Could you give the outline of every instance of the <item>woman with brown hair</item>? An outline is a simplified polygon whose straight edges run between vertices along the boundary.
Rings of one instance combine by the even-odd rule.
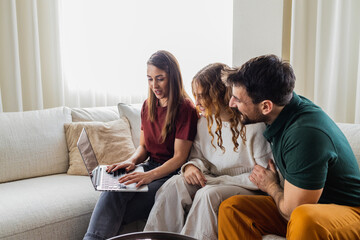
[[[241,115],[236,109],[232,109],[228,105],[231,95],[231,88],[226,86],[221,79],[221,72],[228,66],[220,63],[215,63],[207,66],[199,71],[192,80],[192,88],[198,112],[203,116],[198,120],[197,132],[189,158],[188,162],[181,167],[181,175],[173,176],[157,191],[156,200],[145,227],[145,231],[166,231],[177,232],[200,239],[217,239],[217,214],[220,203],[229,197],[240,194],[262,194],[248,178],[255,163],[266,167],[268,159],[272,157],[271,148],[261,133],[265,130],[265,124],[256,124],[244,126],[240,123]],[[236,142],[239,136],[243,139],[240,143]]]
[[[184,90],[179,66],[177,61],[173,55],[166,51],[158,51],[151,56],[147,63],[147,75],[149,87],[149,96],[142,106],[141,115],[141,127],[140,144],[135,153],[127,161],[108,166],[107,172],[112,172],[123,168],[127,171],[133,170],[137,164],[142,163],[145,172],[136,172],[130,173],[120,178],[118,182],[127,184],[136,183],[138,187],[144,184],[148,184],[149,192],[103,192],[100,197],[93,212],[87,232],[84,239],[105,239],[117,235],[122,225],[139,219],[143,219],[147,217],[154,202],[155,194],[164,182],[176,173],[179,168],[184,164],[189,153],[196,134],[197,114],[193,104]]]

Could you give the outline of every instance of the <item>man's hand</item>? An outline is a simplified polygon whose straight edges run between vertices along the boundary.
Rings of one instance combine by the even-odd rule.
[[[251,181],[259,187],[259,189],[269,194],[274,200],[278,208],[281,215],[287,220],[289,220],[292,212],[296,207],[305,204],[316,204],[322,194],[323,188],[316,190],[308,190],[300,188],[292,184],[285,179],[284,185],[284,189],[280,186],[279,181],[279,177],[275,167],[274,163],[270,158],[268,167],[266,169],[261,166],[257,165],[254,168],[249,178]]]
[[[254,184],[258,186],[258,188],[264,192],[269,193],[271,187],[276,186],[274,185],[279,185],[279,177],[274,163],[272,159],[269,159],[269,163],[267,168],[265,168],[259,165],[255,165],[252,172],[249,177],[249,178]]]
[[[207,181],[205,177],[202,173],[198,168],[191,164],[190,164],[186,166],[184,170],[184,177],[187,183],[191,185],[198,185],[202,187],[204,187]]]

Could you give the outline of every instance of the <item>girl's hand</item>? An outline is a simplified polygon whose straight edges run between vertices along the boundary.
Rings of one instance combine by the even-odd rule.
[[[119,183],[123,183],[126,185],[134,183],[138,183],[136,185],[136,187],[140,187],[142,185],[150,183],[154,180],[153,174],[149,171],[150,172],[136,172],[130,173],[120,178],[119,179]]]
[[[134,169],[135,169],[135,164],[130,161],[124,161],[126,162],[122,162],[115,164],[107,166],[107,170],[105,171],[109,172],[113,172],[119,169],[125,168],[125,171],[128,172]]]
[[[198,185],[202,187],[204,187],[207,181],[205,177],[199,169],[195,166],[191,164],[190,164],[186,166],[184,172],[184,177],[187,183],[191,185]]]

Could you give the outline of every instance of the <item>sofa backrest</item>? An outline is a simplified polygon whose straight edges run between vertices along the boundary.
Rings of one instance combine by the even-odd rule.
[[[118,110],[116,106],[108,106],[106,107],[99,107],[79,108],[72,108],[71,111],[72,118],[72,122],[87,122],[91,121],[106,122],[113,121],[119,119],[119,115]]]
[[[344,134],[348,140],[351,146],[357,160],[360,169],[360,124],[355,124],[341,123],[337,123],[337,124]]]
[[[72,109],[65,107],[61,107],[36,111],[32,111],[11,113],[0,113],[0,183],[5,182],[40,176],[61,173],[65,173],[68,169],[69,163],[68,151],[65,138],[64,123],[69,123],[73,121],[109,121],[120,118],[115,106],[106,108]],[[347,138],[357,159],[360,168],[360,124],[337,123]],[[127,106],[122,103],[121,115],[125,115],[129,120],[133,137],[137,147],[140,134],[140,105],[132,106]],[[130,107],[129,111],[126,110]]]
[[[71,110],[66,107],[60,107],[42,110],[8,113],[0,113],[0,183],[34,177],[60,173],[65,173],[68,168],[68,153],[65,136],[64,123],[71,123]]]

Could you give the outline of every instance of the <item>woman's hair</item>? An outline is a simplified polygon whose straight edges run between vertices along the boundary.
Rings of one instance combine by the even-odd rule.
[[[160,142],[163,143],[169,133],[173,130],[175,123],[175,119],[180,105],[185,98],[189,98],[184,89],[182,78],[179,65],[177,60],[171,53],[164,50],[160,50],[151,55],[151,56],[147,62],[147,65],[152,65],[166,72],[168,80],[168,86],[169,90],[168,93],[167,112],[164,125],[161,132],[161,138]],[[148,118],[151,122],[155,122],[157,99],[153,92],[149,87],[149,93],[147,102],[149,111],[148,112]]]
[[[239,145],[237,140],[240,135],[243,141],[246,141],[245,128],[240,121],[240,114],[238,110],[229,107],[229,102],[232,95],[232,90],[230,86],[226,86],[221,79],[221,73],[224,68],[227,68],[227,65],[220,63],[213,63],[215,64],[210,64],[200,70],[194,77],[192,81],[192,89],[194,97],[196,98],[196,90],[199,85],[202,89],[202,103],[206,109],[205,112],[205,118],[207,119],[208,131],[212,138],[211,143],[214,148],[216,148],[213,143],[214,135],[211,130],[215,117],[215,121],[217,125],[215,132],[217,136],[217,144],[225,153],[225,149],[222,145],[223,143],[222,136],[222,122],[220,115],[221,110],[224,110],[230,117],[230,121],[232,136],[233,134],[232,140],[234,144],[234,151],[237,150]],[[241,124],[241,128],[239,132],[238,125]]]

